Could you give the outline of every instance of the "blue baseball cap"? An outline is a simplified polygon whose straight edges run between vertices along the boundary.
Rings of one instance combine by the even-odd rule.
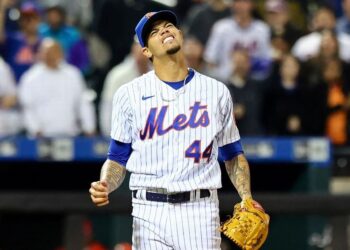
[[[160,20],[166,20],[177,26],[178,22],[176,15],[172,11],[166,10],[161,10],[163,11],[154,12],[150,12],[144,15],[138,23],[135,29],[136,34],[141,47],[145,47],[146,41],[147,41],[147,37],[154,22]]]

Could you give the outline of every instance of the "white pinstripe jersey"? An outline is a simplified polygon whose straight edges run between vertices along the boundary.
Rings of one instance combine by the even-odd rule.
[[[217,70],[216,75],[222,79],[228,79],[232,72],[232,67],[234,67],[232,60],[232,52],[243,49],[247,49],[252,58],[257,59],[269,59],[271,56],[270,30],[267,24],[258,20],[253,20],[247,28],[241,28],[235,19],[231,17],[218,20],[213,27],[204,52],[204,59],[208,62],[217,65],[216,70]]]
[[[131,172],[130,185],[130,190],[150,188],[163,188],[170,192],[179,192],[200,189],[216,189],[221,187],[221,171],[217,161],[218,147],[234,142],[240,139],[239,133],[234,120],[232,102],[229,91],[223,83],[196,72],[191,80],[184,86],[177,90],[169,86],[158,78],[153,70],[142,76],[122,86],[115,94],[113,104],[111,137],[115,140],[126,143],[132,143],[132,152],[126,166],[127,170]]]

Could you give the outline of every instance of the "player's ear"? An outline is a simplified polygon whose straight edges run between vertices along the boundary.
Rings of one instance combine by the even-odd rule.
[[[151,52],[147,47],[143,47],[142,50],[143,55],[150,59],[151,57],[152,59],[153,54]]]

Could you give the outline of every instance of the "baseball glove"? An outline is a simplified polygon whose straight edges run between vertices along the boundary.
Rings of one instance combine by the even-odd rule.
[[[258,250],[262,246],[266,239],[268,234],[269,219],[270,219],[269,215],[264,212],[264,210],[259,203],[251,199],[247,199],[235,205],[233,215],[233,217],[225,221],[220,227],[220,231],[244,250]]]

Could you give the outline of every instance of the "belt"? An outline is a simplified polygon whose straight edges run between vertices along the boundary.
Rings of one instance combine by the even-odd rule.
[[[170,194],[165,194],[152,192],[146,191],[146,197],[145,195],[146,200],[151,201],[163,202],[174,203],[179,203],[191,201],[191,193],[193,193],[192,198],[193,200],[194,198],[195,200],[197,191],[196,190],[194,191],[190,191],[178,193]],[[198,191],[199,195],[199,198],[203,198],[211,196],[210,195],[210,191],[207,189],[202,189]],[[137,194],[138,190],[133,190],[131,195],[135,198],[137,198]]]

